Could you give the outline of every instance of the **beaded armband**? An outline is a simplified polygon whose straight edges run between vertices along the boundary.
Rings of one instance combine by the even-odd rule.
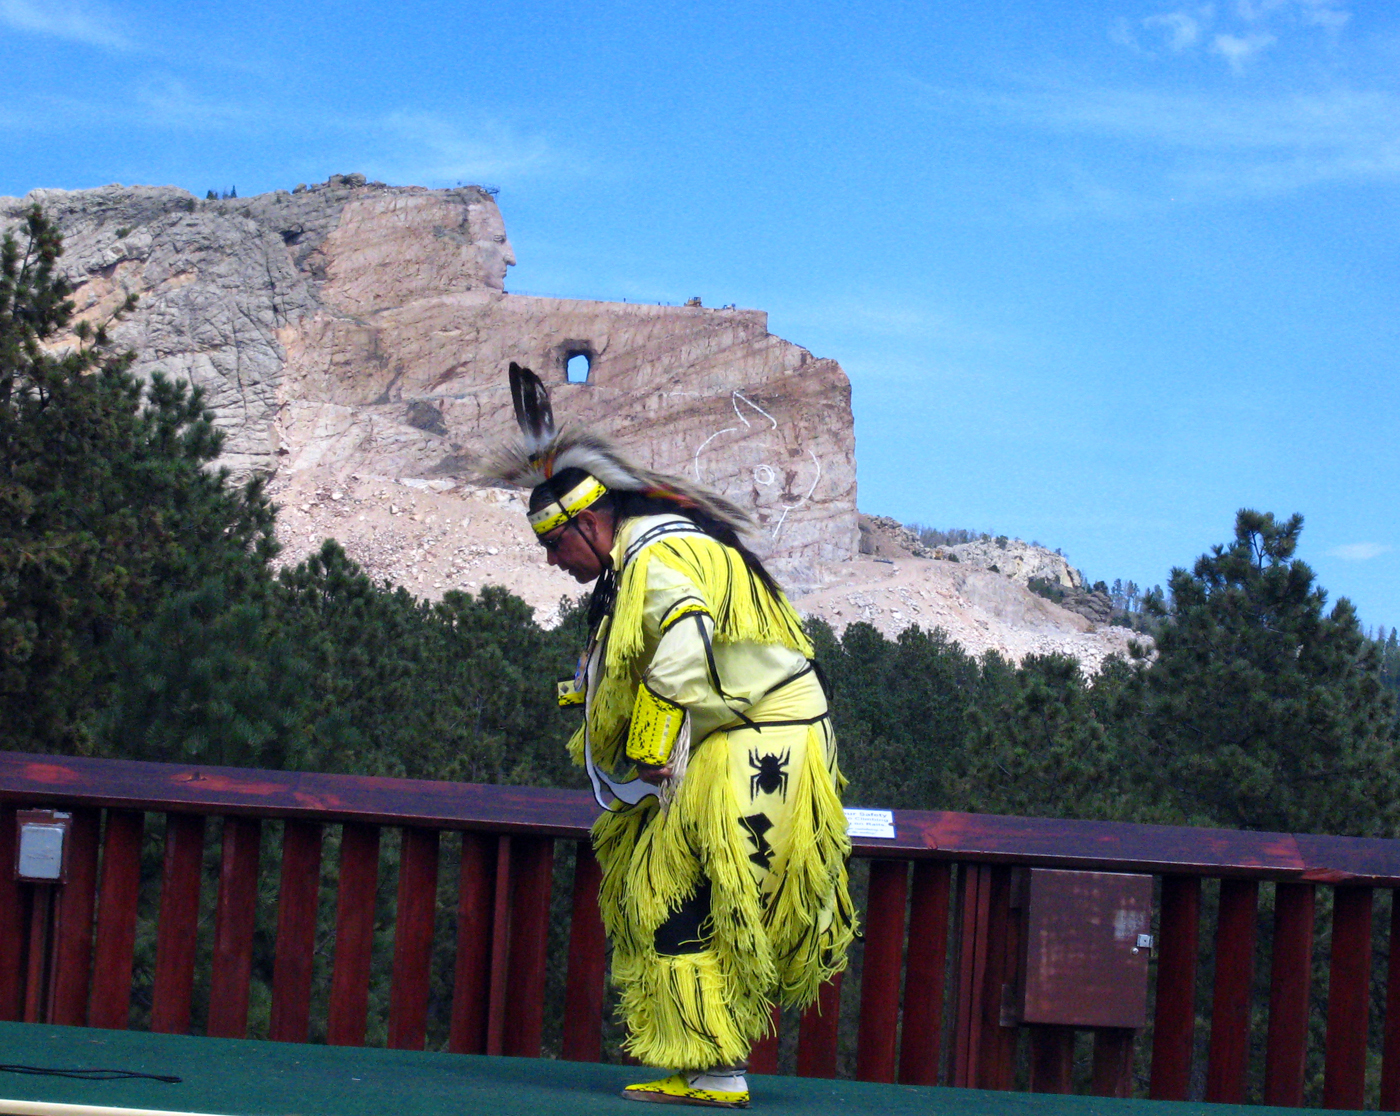
[[[665,765],[671,756],[673,747],[684,725],[686,713],[682,707],[657,695],[645,685],[640,685],[632,714],[626,746],[627,757],[634,762],[656,767]]]

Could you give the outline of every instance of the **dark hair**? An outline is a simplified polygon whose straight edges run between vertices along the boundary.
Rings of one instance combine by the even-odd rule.
[[[732,526],[697,509],[682,507],[670,499],[633,492],[609,490],[588,509],[610,511],[616,522],[635,517],[665,514],[676,514],[691,520],[700,530],[737,551],[750,571],[773,593],[781,592],[779,586],[758,557],[746,545]],[[533,513],[551,501],[559,500],[589,475],[585,470],[571,467],[561,470],[531,491],[527,509]]]

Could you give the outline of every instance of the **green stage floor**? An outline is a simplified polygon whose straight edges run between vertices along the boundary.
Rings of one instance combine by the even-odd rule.
[[[35,1113],[31,1102],[235,1116],[578,1116],[681,1111],[676,1106],[644,1108],[617,1096],[624,1084],[649,1078],[645,1069],[582,1063],[202,1038],[0,1022],[0,1063],[66,1069],[115,1069],[181,1077],[179,1085],[145,1080],[94,1082],[0,1072],[0,1113]],[[990,1092],[781,1077],[750,1076],[754,1111],[771,1116],[825,1116],[830,1113],[878,1116],[935,1113],[946,1116],[1184,1116],[1190,1113],[1232,1116],[1265,1116],[1290,1110]]]

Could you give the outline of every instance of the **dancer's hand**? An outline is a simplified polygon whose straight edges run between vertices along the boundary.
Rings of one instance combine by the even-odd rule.
[[[651,785],[659,785],[665,780],[672,776],[673,770],[669,764],[661,766],[653,766],[637,762],[636,767],[639,778]]]

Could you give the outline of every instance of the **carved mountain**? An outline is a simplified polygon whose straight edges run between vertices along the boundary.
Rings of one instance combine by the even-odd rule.
[[[65,237],[65,267],[82,319],[103,319],[133,291],[139,308],[112,331],[118,344],[136,351],[139,374],[160,373],[201,386],[228,436],[223,462],[238,476],[269,475],[285,562],[296,562],[334,536],[367,571],[429,597],[495,582],[523,596],[549,622],[561,598],[580,591],[572,579],[548,566],[525,525],[519,496],[473,482],[482,455],[515,431],[505,373],[511,359],[533,368],[551,386],[556,416],[592,425],[616,438],[646,466],[699,479],[752,510],[761,529],[760,550],[805,608],[839,627],[860,618],[893,635],[910,623],[941,626],[973,652],[1067,651],[1093,666],[1126,642],[1124,630],[1101,628],[1034,595],[1000,572],[901,553],[860,555],[850,384],[839,365],[769,333],[763,311],[526,297],[505,292],[505,275],[514,258],[494,196],[481,189],[393,188],[349,174],[312,187],[251,197],[201,200],[178,188],[111,186],[85,191],[37,190],[22,199],[0,198],[0,228],[12,228],[36,201],[57,221]]]

